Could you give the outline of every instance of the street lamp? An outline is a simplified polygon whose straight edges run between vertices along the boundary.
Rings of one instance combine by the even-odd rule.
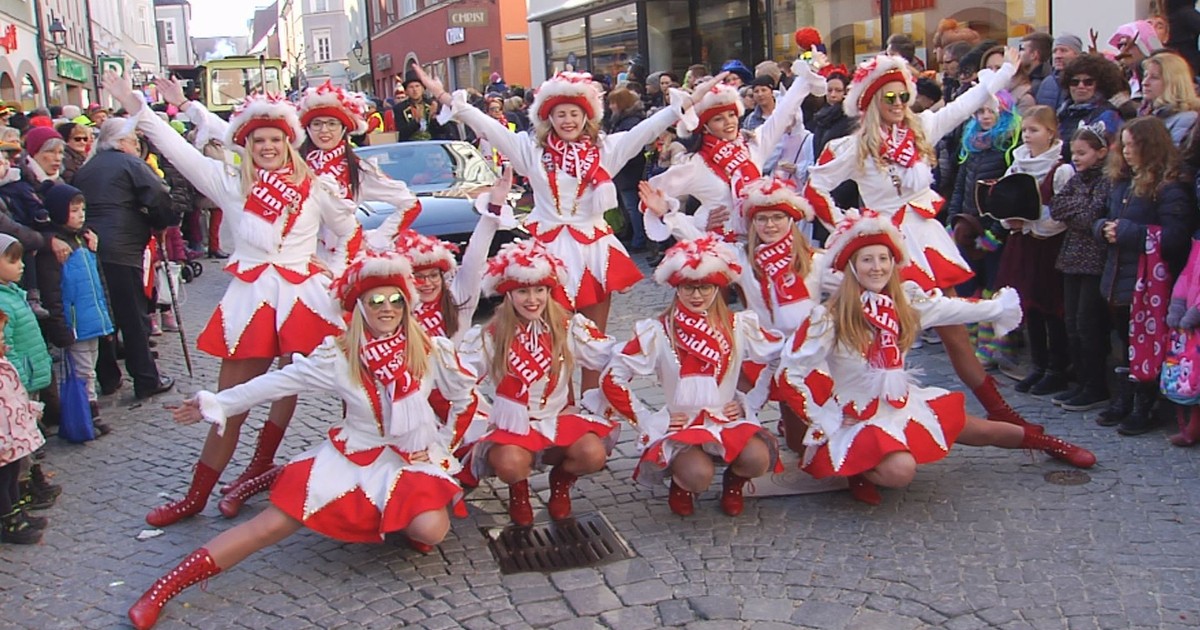
[[[54,60],[58,58],[61,50],[66,45],[66,30],[60,19],[54,15],[53,10],[51,13],[51,22],[48,28],[50,36],[50,43],[53,48],[47,47],[45,51],[45,56],[47,60]]]
[[[364,58],[364,48],[362,44],[361,40],[356,41],[352,49],[352,53],[359,63],[364,65],[368,62]]]

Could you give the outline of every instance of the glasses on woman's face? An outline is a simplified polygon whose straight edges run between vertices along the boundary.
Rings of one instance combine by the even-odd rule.
[[[71,142],[80,142],[85,143],[91,140],[90,136],[85,135],[81,136],[72,136],[70,139]]]
[[[403,308],[404,298],[402,294],[398,292],[390,294],[375,294],[369,297],[365,300],[365,304],[373,310],[381,310],[385,304],[397,309]]]
[[[694,295],[698,295],[705,297],[711,296],[715,292],[717,288],[715,284],[683,284],[678,287],[678,292],[682,295],[687,296]]]
[[[753,219],[753,222],[757,225],[764,226],[772,224],[783,224],[789,219],[788,215],[781,213],[773,213],[771,214],[756,214]]]
[[[898,102],[906,104],[911,100],[911,92],[900,92],[888,91],[883,94],[883,98],[886,103],[890,105],[896,104]]]
[[[317,131],[325,130],[336,131],[340,130],[344,127],[341,122],[336,120],[314,120],[308,125],[312,130]]]
[[[1093,87],[1097,81],[1094,78],[1077,76],[1072,78],[1069,82],[1069,87]]]
[[[433,271],[425,272],[414,274],[414,278],[417,284],[423,284],[421,285],[437,282],[441,277],[441,271]]]

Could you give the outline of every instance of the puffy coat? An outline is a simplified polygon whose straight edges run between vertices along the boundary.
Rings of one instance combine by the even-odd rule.
[[[1112,137],[1116,135],[1122,123],[1121,116],[1115,107],[1103,97],[1098,96],[1091,101],[1081,104],[1075,104],[1069,100],[1065,101],[1057,112],[1060,136],[1063,141],[1063,160],[1069,162],[1071,158],[1070,151],[1071,137],[1082,124],[1092,125],[1097,121],[1104,121],[1108,136]]]
[[[977,181],[997,179],[1003,177],[1011,161],[1011,156],[1008,152],[992,147],[968,153],[966,159],[958,167],[955,186],[947,208],[947,215],[949,219],[959,214],[978,216],[979,214],[975,198],[975,189]]]
[[[15,181],[0,186],[0,195],[4,200],[13,218],[20,224],[32,227],[48,223],[49,219],[41,194],[45,187],[49,185],[44,182],[39,182],[37,177],[26,165],[20,168],[20,178]]]
[[[1056,268],[1065,273],[1091,275],[1099,275],[1103,272],[1106,256],[1105,246],[1093,237],[1092,228],[1094,222],[1107,214],[1107,206],[1111,188],[1111,180],[1103,174],[1101,165],[1077,174],[1051,200],[1050,217],[1067,225],[1062,247],[1056,262]]]
[[[646,163],[644,152],[640,152],[627,162],[625,166],[617,173],[613,174],[614,184],[618,190],[635,190],[640,182],[645,171]],[[614,116],[609,120],[605,132],[614,133],[629,131],[646,118],[642,103],[638,101],[627,111],[621,113],[619,117]]]
[[[8,321],[4,328],[5,343],[9,346],[7,358],[16,368],[22,383],[28,392],[32,393],[48,387],[51,381],[51,359],[37,321],[36,317],[28,305],[25,291],[15,283],[0,284],[0,309],[8,315]]]
[[[1129,306],[1137,278],[1139,261],[1145,245],[1146,225],[1162,226],[1162,255],[1173,275],[1178,275],[1186,262],[1190,248],[1194,209],[1194,203],[1188,190],[1182,183],[1172,182],[1162,185],[1153,197],[1144,197],[1133,194],[1131,180],[1114,182],[1109,198],[1106,218],[1095,221],[1092,228],[1094,237],[1106,246],[1106,256],[1100,287],[1102,295],[1114,306]],[[1105,221],[1118,221],[1116,243],[1108,244],[1103,237],[1103,228]]]
[[[86,247],[80,235],[61,229],[52,236],[70,245],[74,251],[65,263],[60,264],[51,247],[39,252],[36,260],[38,281],[43,303],[51,315],[41,323],[46,340],[58,347],[66,347],[78,341],[84,341],[111,334],[114,328],[106,291],[95,254]]]

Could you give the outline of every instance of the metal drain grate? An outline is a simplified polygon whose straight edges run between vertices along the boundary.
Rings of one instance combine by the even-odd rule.
[[[488,546],[504,574],[527,572],[552,572],[567,569],[598,565],[617,560],[630,558],[634,555],[628,545],[614,530],[606,518],[600,513],[586,513],[566,520],[524,527],[484,528],[482,532],[488,540]]]
[[[1089,483],[1091,479],[1090,475],[1082,471],[1076,470],[1060,470],[1045,473],[1044,478],[1046,482],[1056,485],[1068,486],[1083,485]]]

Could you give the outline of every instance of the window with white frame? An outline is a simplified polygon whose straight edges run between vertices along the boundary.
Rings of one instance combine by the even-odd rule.
[[[138,9],[138,18],[137,31],[140,35],[139,43],[146,43],[150,42],[150,21],[148,8],[144,6],[140,6]]]
[[[314,61],[318,63],[328,62],[332,60],[331,45],[331,29],[322,29],[313,31]]]
[[[413,14],[417,11],[416,0],[401,0],[401,8],[400,17],[405,17]]]
[[[316,13],[325,12],[329,11],[329,0],[312,0],[312,11]]]
[[[163,43],[171,44],[175,43],[174,22],[170,20],[160,20],[159,23],[161,26],[161,31],[163,39]]]

